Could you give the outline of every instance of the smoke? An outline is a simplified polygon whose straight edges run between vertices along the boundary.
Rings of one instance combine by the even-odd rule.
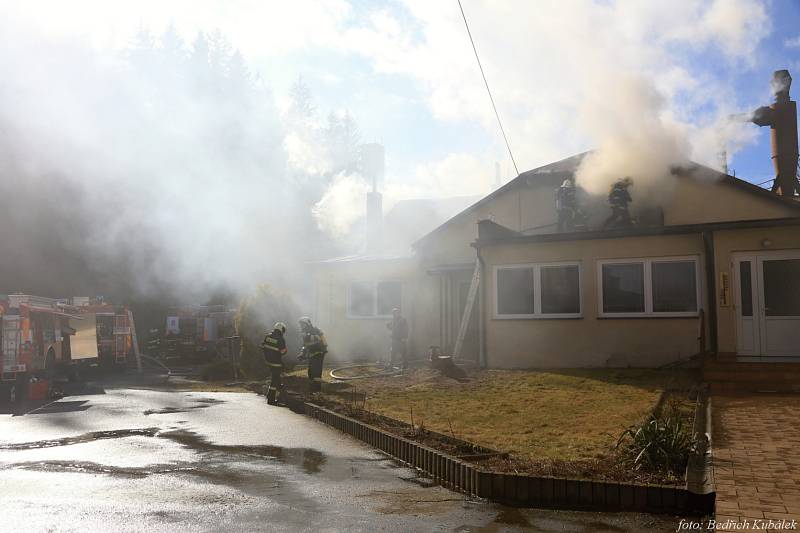
[[[338,173],[322,197],[313,208],[313,213],[319,227],[330,236],[342,241],[352,236],[353,225],[365,216],[365,200],[369,187],[361,175],[357,174]]]
[[[590,135],[599,140],[598,149],[583,160],[576,174],[577,184],[593,195],[606,193],[613,182],[625,176],[633,176],[635,188],[631,193],[638,195],[645,191],[651,195],[665,191],[655,189],[667,188],[672,181],[663,179],[669,175],[670,168],[687,162],[689,153],[689,144],[685,131],[666,116],[665,101],[652,84],[642,77],[630,76],[606,80],[607,87],[592,86],[605,98],[587,100],[580,114],[581,125]]]
[[[0,291],[33,291],[56,295],[109,293],[167,297],[182,293],[183,299],[202,298],[221,288],[241,293],[266,280],[291,288],[306,286],[296,267],[326,248],[314,245],[319,236],[310,214],[309,200],[300,185],[289,184],[283,125],[266,86],[249,72],[243,58],[219,32],[199,36],[190,46],[171,28],[159,39],[142,30],[128,49],[120,52],[103,51],[79,40],[42,34],[38,28],[5,18],[0,24],[5,43],[0,52],[0,196],[0,243]]]
[[[760,43],[771,32],[766,2],[758,0],[687,0],[665,3],[622,0],[603,2],[588,0],[503,3],[474,0],[463,4],[520,172],[591,149],[596,150],[581,169],[581,184],[592,191],[606,193],[609,182],[624,173],[638,175],[636,189],[650,188],[673,167],[689,159],[716,166],[723,145],[730,156],[753,136],[743,125],[727,122],[724,116],[755,103],[742,102],[733,85],[755,66]],[[475,62],[459,11],[444,3],[407,0],[407,6],[420,25],[391,40],[376,29],[359,31],[354,37],[362,50],[368,50],[377,71],[412,75],[436,117],[460,123],[478,122],[493,140],[482,163],[487,166],[502,158],[505,148]]]

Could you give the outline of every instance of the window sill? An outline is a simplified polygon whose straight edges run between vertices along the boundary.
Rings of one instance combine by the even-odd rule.
[[[575,320],[584,318],[583,315],[573,315],[568,315],[496,315],[491,319],[496,320]]]
[[[699,317],[699,313],[685,314],[672,314],[667,313],[663,314],[626,314],[604,315],[598,315],[597,320],[616,319],[696,319]]]

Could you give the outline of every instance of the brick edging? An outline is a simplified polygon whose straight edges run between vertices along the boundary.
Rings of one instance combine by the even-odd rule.
[[[305,414],[344,432],[392,456],[401,462],[424,472],[441,485],[470,495],[520,507],[538,507],[603,510],[608,511],[642,511],[658,513],[690,513],[705,514],[713,510],[713,500],[709,511],[708,498],[690,492],[687,488],[657,485],[641,485],[612,482],[534,476],[489,471],[439,451],[311,403],[304,403]]]

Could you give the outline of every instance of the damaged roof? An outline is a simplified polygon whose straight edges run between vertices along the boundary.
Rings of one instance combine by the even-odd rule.
[[[454,224],[458,223],[498,197],[506,193],[531,184],[535,180],[547,179],[554,182],[573,176],[586,156],[593,152],[587,151],[558,161],[524,172],[504,185],[457,214],[412,244],[415,249],[425,244],[430,238]],[[684,167],[672,167],[672,175],[678,178],[683,176],[700,179],[713,179],[751,194],[784,206],[788,206],[800,212],[800,201],[779,195],[746,181],[724,173],[704,165],[691,161]],[[527,230],[523,233],[513,231],[521,236],[533,233]],[[535,231],[541,228],[528,228]],[[548,227],[557,225],[552,223]]]

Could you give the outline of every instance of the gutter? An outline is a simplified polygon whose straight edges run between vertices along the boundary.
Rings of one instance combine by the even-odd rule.
[[[488,357],[486,343],[486,315],[484,307],[486,295],[486,273],[485,263],[481,255],[480,247],[476,247],[476,254],[480,269],[479,276],[480,274],[478,297],[478,328],[479,350],[478,363],[481,368],[486,368],[488,365]]]
[[[714,238],[712,231],[704,231],[702,234],[704,250],[705,260],[707,300],[708,300],[708,320],[710,351],[714,354],[718,353],[718,333],[717,314],[716,279]]]
[[[747,229],[782,226],[800,226],[800,217],[791,217],[787,218],[766,219],[709,223],[651,227],[638,227],[596,231],[588,231],[565,233],[554,233],[531,235],[521,235],[473,241],[472,246],[479,247],[504,243],[538,243],[606,239],[648,236],[689,234],[736,229]]]

